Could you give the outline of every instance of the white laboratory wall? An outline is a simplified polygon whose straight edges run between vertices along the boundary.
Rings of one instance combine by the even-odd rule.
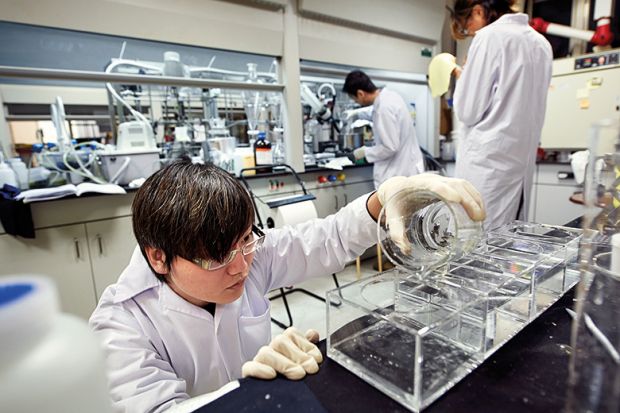
[[[438,40],[441,30],[441,23],[445,12],[443,0],[385,0],[381,1],[369,0],[299,0],[299,7],[300,14],[317,18],[338,20],[372,28],[377,28],[396,36],[415,38],[433,44]]]
[[[300,57],[303,59],[415,73],[426,73],[430,58],[420,54],[424,48],[433,51],[440,42],[445,12],[443,2],[427,0],[386,0],[379,2],[368,0],[340,0],[335,2],[327,0],[304,0],[299,2],[300,23],[299,28]]]
[[[432,47],[439,42],[445,14],[444,2],[432,0],[385,0],[381,2],[348,0],[331,1],[321,0],[218,1],[213,0],[55,0],[0,0],[1,20],[14,22],[168,42],[279,56],[284,52],[284,35],[299,36],[300,58],[335,63],[355,64],[363,66],[420,73],[425,72],[428,58],[420,55],[422,47]],[[299,33],[286,32],[283,8],[296,3],[299,10]]]
[[[282,54],[283,34],[283,24],[282,13],[260,8],[248,7],[230,2],[209,0],[61,0],[0,0],[1,20],[52,27],[100,33],[144,39],[278,56]]]
[[[403,71],[413,73],[426,73],[427,68],[430,58],[421,56],[422,48],[434,49],[431,45],[391,37],[380,34],[308,19],[300,19],[299,32],[300,58],[309,60],[389,70]]]

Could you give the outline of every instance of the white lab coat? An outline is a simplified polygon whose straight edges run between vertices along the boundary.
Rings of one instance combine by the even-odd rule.
[[[396,92],[383,88],[380,93],[374,101],[372,118],[373,122],[373,133],[375,145],[366,148],[365,155],[366,159],[374,164],[373,171],[374,184],[376,188],[387,179],[394,176],[411,176],[424,172],[424,160],[419,146],[410,112],[403,98]]]
[[[507,14],[477,32],[473,38],[462,74],[457,83],[454,98],[454,105],[457,118],[464,124],[456,162],[455,176],[469,180],[482,195],[487,211],[487,218],[484,225],[486,230],[494,229],[517,218],[517,213],[522,195],[524,199],[518,219],[526,219],[535,167],[536,150],[539,143],[545,112],[546,102],[552,67],[552,49],[547,40],[529,26],[527,14]]]
[[[260,347],[269,343],[271,337],[270,302],[265,296],[270,290],[295,284],[312,276],[320,276],[339,271],[350,261],[376,242],[376,224],[367,212],[365,196],[356,200],[332,216],[268,232],[263,247],[257,251],[241,297],[230,304],[216,306],[215,317],[204,309],[185,301],[152,273],[138,248],[134,252],[130,262],[116,283],[105,290],[96,309],[90,319],[90,325],[102,343],[105,351],[111,395],[116,410],[134,413],[143,412],[160,412],[188,398],[216,390],[226,383],[241,377],[241,365],[254,357]]]

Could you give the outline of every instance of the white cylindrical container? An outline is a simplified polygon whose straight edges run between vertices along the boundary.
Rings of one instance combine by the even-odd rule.
[[[0,277],[0,410],[15,413],[37,412],[72,413],[85,412],[108,413],[112,411],[106,381],[102,352],[100,345],[84,321],[76,317],[60,313],[56,289],[50,279],[34,276]]]
[[[21,159],[17,157],[18,158],[12,158],[7,161],[15,173],[20,190],[21,189],[28,189],[28,172],[27,168],[25,164]]]
[[[19,185],[17,179],[15,172],[10,168],[8,164],[0,161],[0,189],[5,184],[7,184],[16,187]]]

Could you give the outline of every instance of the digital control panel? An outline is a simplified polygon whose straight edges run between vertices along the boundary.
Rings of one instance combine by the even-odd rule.
[[[615,65],[619,64],[620,52],[616,51],[616,52],[597,54],[599,55],[588,55],[590,56],[575,59],[575,70],[586,69],[598,67],[611,65]]]

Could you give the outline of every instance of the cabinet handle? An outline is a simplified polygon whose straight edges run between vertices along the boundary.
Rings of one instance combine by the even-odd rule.
[[[338,196],[336,195],[334,195],[335,199],[335,210],[338,211],[339,207]]]
[[[345,206],[348,205],[348,196],[345,192],[344,197],[344,204]]]
[[[79,243],[79,240],[76,238],[74,238],[74,243],[76,254],[76,261],[79,261],[81,258]]]
[[[104,255],[103,249],[102,238],[100,234],[97,234],[96,237],[98,243],[99,251],[99,255],[102,256]]]
[[[559,171],[557,174],[558,181],[559,180],[563,180],[574,179],[575,177],[573,172]]]

